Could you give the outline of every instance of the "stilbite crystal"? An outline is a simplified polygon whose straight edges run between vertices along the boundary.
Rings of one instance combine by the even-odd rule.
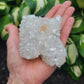
[[[65,47],[63,45],[60,39],[60,30],[61,16],[57,16],[53,18],[49,19],[49,18],[38,17],[33,15],[27,15],[29,16],[24,16],[21,22],[19,31],[20,41],[19,48],[21,57],[28,59],[34,59],[38,57],[40,54],[43,61],[51,66],[57,65],[55,66],[62,66],[60,65],[64,64],[65,60],[66,55],[67,56]]]

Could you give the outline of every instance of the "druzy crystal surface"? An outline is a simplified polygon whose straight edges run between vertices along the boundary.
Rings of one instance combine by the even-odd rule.
[[[65,60],[66,55],[67,56],[65,47],[63,45],[60,39],[60,30],[61,16],[57,16],[53,18],[49,19],[50,18],[37,17],[33,15],[27,15],[29,16],[24,16],[21,22],[19,31],[21,32],[19,32],[20,40],[19,49],[21,57],[25,58],[26,59],[34,59],[40,56],[41,56],[42,60],[49,65],[52,66],[56,65],[57,66],[62,66],[60,65],[64,64]]]

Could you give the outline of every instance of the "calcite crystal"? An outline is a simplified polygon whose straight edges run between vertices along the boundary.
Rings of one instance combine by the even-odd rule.
[[[40,56],[41,56],[42,60],[49,65],[52,66],[56,65],[57,66],[62,66],[60,65],[64,64],[65,60],[66,55],[67,56],[65,47],[63,45],[60,39],[60,30],[61,16],[57,16],[53,18],[49,19],[50,18],[37,17],[33,15],[27,15],[29,16],[24,16],[21,22],[19,31],[21,32],[19,32],[20,40],[19,49],[21,57],[28,59],[34,59]]]

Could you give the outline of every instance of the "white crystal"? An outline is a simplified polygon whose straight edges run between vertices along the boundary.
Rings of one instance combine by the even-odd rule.
[[[29,16],[24,16],[21,22],[19,31],[20,41],[19,48],[21,57],[28,59],[34,59],[38,57],[40,54],[43,61],[51,66],[57,65],[55,66],[62,66],[60,65],[64,64],[65,60],[66,55],[67,56],[65,47],[63,45],[60,39],[60,30],[61,16],[56,16],[56,17],[51,19],[39,17],[37,17],[33,15],[27,15]]]

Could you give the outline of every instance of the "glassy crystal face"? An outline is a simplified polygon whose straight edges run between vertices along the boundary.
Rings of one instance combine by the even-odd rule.
[[[19,31],[21,32],[19,32],[20,40],[19,49],[21,57],[25,58],[26,59],[34,59],[40,56],[38,55],[41,55],[42,60],[49,65],[52,66],[56,65],[57,66],[62,66],[60,65],[64,64],[65,60],[66,55],[67,56],[65,47],[63,45],[60,39],[60,30],[61,16],[56,16],[56,17],[51,19],[47,18],[37,17],[33,15],[27,15],[29,16],[24,16],[21,22]]]

